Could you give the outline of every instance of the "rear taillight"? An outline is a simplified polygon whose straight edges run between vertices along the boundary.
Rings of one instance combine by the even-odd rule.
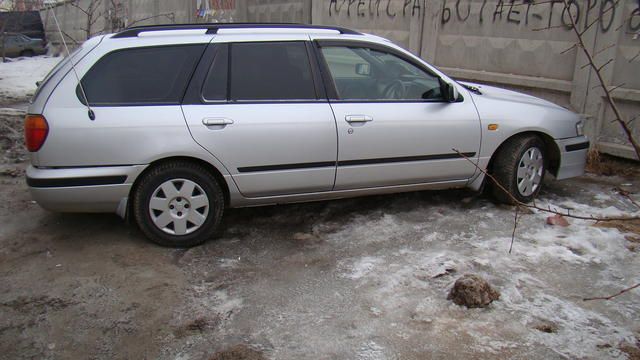
[[[27,115],[25,119],[24,132],[25,130],[25,142],[27,149],[31,152],[35,152],[39,150],[44,143],[46,139],[48,134],[49,128],[48,124],[44,116],[40,115]]]

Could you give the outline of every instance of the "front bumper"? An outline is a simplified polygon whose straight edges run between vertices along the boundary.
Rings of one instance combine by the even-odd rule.
[[[118,209],[126,204],[133,183],[139,174],[145,169],[147,165],[86,167],[78,168],[37,168],[29,166],[26,173],[26,180],[33,198],[39,205],[48,210],[60,212],[120,212],[125,209]]]
[[[583,175],[585,171],[586,161],[590,143],[587,137],[583,136],[582,136],[572,138],[562,139],[555,140],[560,151],[560,164],[556,175],[556,179],[560,180]]]

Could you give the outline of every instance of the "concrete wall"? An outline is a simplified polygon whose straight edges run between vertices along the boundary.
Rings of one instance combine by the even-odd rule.
[[[386,37],[403,46],[457,78],[502,86],[542,97],[589,116],[587,132],[596,142],[601,151],[630,158],[634,155],[618,125],[611,122],[613,115],[603,98],[603,93],[592,70],[585,66],[586,60],[581,51],[572,46],[577,38],[568,26],[569,20],[561,2],[518,0],[247,0],[220,0],[211,2],[206,7],[206,0],[173,1],[169,0],[121,0],[122,8],[116,13],[124,25],[200,22],[294,22],[344,26]],[[628,120],[640,114],[640,0],[571,0],[571,8],[578,16],[579,29],[596,21],[585,33],[585,45],[594,53],[599,64],[609,63],[602,69],[605,80],[611,87],[618,86],[613,95]],[[65,33],[81,41],[84,34],[83,15],[68,4],[55,9]],[[43,11],[42,15],[49,34],[55,34],[48,11]],[[94,27],[106,26],[106,31],[117,31],[110,18]],[[636,138],[640,138],[640,119],[632,123]],[[102,0],[104,14],[111,14],[106,0]],[[85,8],[92,0],[78,0],[79,5]]]

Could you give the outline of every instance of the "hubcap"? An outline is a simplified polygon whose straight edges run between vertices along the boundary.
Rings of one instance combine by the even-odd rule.
[[[209,210],[209,202],[206,194],[200,186],[191,180],[183,179],[171,179],[158,186],[153,193],[149,202],[149,210],[152,221],[157,227],[166,233],[173,235],[183,235],[191,233],[200,228],[204,223],[207,217]]]
[[[526,150],[519,162],[517,173],[517,185],[519,192],[522,196],[530,196],[537,190],[540,185],[544,168],[544,164],[542,152],[536,147],[533,147]]]

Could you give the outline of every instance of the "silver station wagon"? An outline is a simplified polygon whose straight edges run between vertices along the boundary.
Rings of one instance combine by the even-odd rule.
[[[486,169],[519,201],[530,201],[539,193],[546,172],[559,180],[583,174],[589,142],[583,135],[581,117],[545,100],[495,87],[457,82],[427,63],[383,38],[337,27],[282,24],[201,24],[139,27],[92,38],[54,68],[37,89],[25,121],[25,138],[32,160],[26,176],[33,198],[46,209],[67,212],[114,212],[133,219],[149,239],[168,246],[194,246],[212,237],[220,224],[225,208],[320,200],[395,192],[466,187],[476,190],[493,186],[479,169]],[[510,196],[494,186],[488,189],[498,201],[511,202]]]

